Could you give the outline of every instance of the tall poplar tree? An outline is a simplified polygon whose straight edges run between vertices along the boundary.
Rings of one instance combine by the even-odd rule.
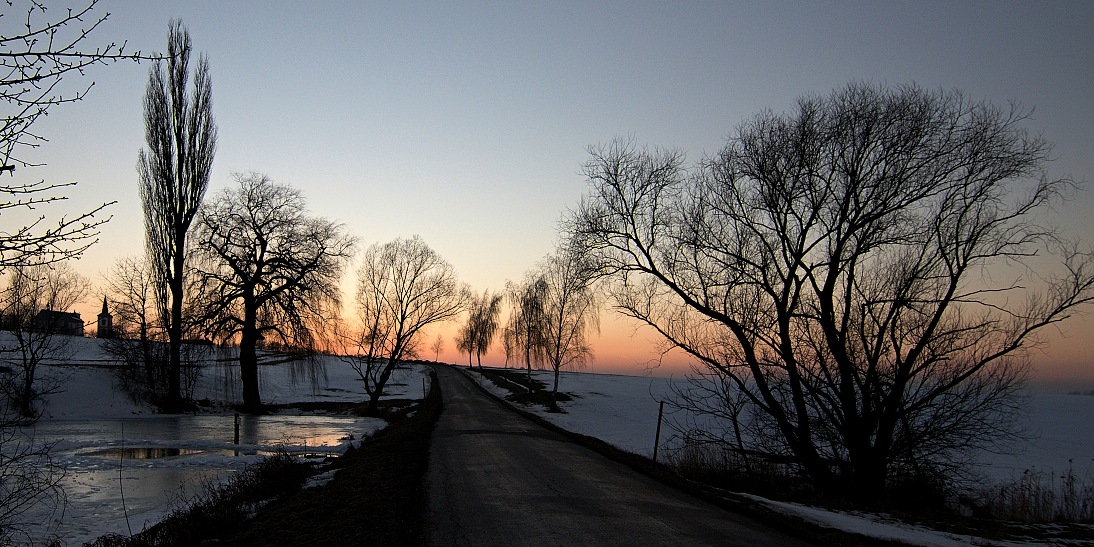
[[[138,163],[141,196],[145,219],[147,252],[157,280],[157,298],[161,318],[169,337],[168,392],[162,404],[165,408],[177,410],[181,405],[181,346],[183,335],[182,312],[183,308],[186,237],[208,186],[216,145],[217,130],[212,113],[211,82],[207,57],[199,55],[192,88],[188,88],[189,64],[192,47],[187,29],[176,19],[169,24],[166,72],[162,60],[150,70],[144,106],[147,148],[140,151]]]

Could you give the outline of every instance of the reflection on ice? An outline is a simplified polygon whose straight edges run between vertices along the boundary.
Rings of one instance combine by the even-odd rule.
[[[201,454],[206,452],[202,450],[172,447],[127,447],[121,448],[104,449],[87,452],[85,454],[108,459],[127,459],[140,460],[168,458]]]

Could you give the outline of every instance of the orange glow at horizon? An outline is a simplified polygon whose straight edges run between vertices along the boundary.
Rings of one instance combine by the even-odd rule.
[[[602,311],[600,332],[590,337],[594,353],[592,362],[584,372],[681,377],[689,372],[695,361],[678,349],[663,354],[663,344],[652,329],[640,326],[634,321],[608,310]],[[1049,327],[1041,333],[1042,344],[1030,350],[1030,385],[1046,386],[1055,391],[1086,391],[1094,389],[1094,323],[1094,314],[1072,318],[1055,328]],[[456,350],[454,338],[465,317],[436,326],[421,334],[419,358],[432,361],[435,357],[431,346],[439,333],[444,344],[438,361],[454,364],[467,364],[468,356]],[[88,326],[88,335],[93,332],[95,318],[101,308],[101,295],[94,294],[75,308]],[[507,365],[499,335],[487,353],[482,356],[482,365],[500,367]],[[510,362],[507,366],[518,367],[524,363]]]

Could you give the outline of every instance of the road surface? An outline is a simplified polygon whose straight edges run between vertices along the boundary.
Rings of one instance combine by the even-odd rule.
[[[624,545],[630,547],[649,545],[747,545],[751,547],[774,545],[805,545],[800,541],[781,534],[762,524],[721,509],[647,477],[537,425],[488,398],[464,374],[450,367],[436,367],[445,407],[433,433],[426,485],[428,496],[427,535],[430,545],[486,546],[491,545],[559,546],[568,545]]]

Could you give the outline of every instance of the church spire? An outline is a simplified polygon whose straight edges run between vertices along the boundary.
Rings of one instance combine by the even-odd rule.
[[[104,295],[102,311],[98,316],[97,327],[97,337],[102,338],[112,338],[116,335],[113,330],[112,317],[108,310],[108,302],[106,297]]]

